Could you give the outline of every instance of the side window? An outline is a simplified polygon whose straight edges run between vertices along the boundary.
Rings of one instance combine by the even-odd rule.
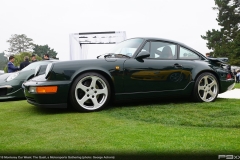
[[[195,53],[194,52],[182,47],[180,47],[179,59],[199,59],[199,56]]]
[[[151,42],[150,49],[150,58],[165,59],[175,59],[177,58],[176,49],[176,45],[174,44],[169,43],[165,42],[153,41],[155,42]]]

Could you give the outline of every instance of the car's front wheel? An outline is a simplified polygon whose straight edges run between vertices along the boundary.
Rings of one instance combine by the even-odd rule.
[[[90,73],[85,73],[79,76],[73,83],[70,93],[70,100],[74,108],[78,110],[79,111],[94,111],[99,110],[106,106],[110,98],[111,90],[110,91],[110,86],[108,82],[105,77],[97,73],[93,72],[88,72]]]
[[[209,73],[202,73],[197,79],[194,87],[193,94],[194,99],[199,102],[210,102],[214,101],[217,97],[219,91],[219,87],[217,79],[213,74]]]

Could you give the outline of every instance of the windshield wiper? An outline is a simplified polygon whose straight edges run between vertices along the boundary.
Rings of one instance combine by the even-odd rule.
[[[115,54],[113,53],[109,53],[105,55],[104,54],[104,58],[113,56]]]
[[[115,58],[121,58],[125,57],[128,58],[132,58],[130,56],[123,54],[122,54],[108,53],[104,55],[103,53],[104,57],[104,58],[109,57],[115,56],[113,57]],[[101,56],[103,55],[99,55],[98,57],[97,55],[97,59]]]
[[[115,54],[114,56],[117,58],[123,58],[121,57],[131,58],[131,57],[124,54]]]
[[[114,53],[108,53],[106,54],[107,53],[97,56],[97,59],[100,57],[104,55],[104,58],[114,55]]]

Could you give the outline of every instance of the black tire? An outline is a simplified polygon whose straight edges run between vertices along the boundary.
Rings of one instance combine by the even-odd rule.
[[[217,98],[219,91],[219,86],[217,78],[211,73],[207,72],[200,74],[196,80],[195,85],[194,83],[193,95],[193,99],[198,102],[213,102]]]
[[[110,99],[111,93],[110,86],[108,82],[105,77],[98,73],[92,72],[88,72],[90,73],[85,73],[76,78],[76,79],[73,83],[70,92],[70,101],[72,105],[72,107],[79,111],[89,112],[92,111],[97,111],[103,109],[108,103]]]

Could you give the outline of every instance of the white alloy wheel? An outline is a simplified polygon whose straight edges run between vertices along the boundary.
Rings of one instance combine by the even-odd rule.
[[[196,93],[195,94],[198,100],[199,101],[210,102],[214,101],[217,97],[218,93],[218,83],[216,78],[213,74],[209,73],[202,73],[198,78],[196,82],[195,91]]]
[[[72,101],[74,106],[77,110],[90,111],[94,111],[99,109],[106,105],[109,99],[110,93],[110,87],[106,79],[102,76],[96,73],[89,73],[81,76],[77,79],[73,85],[72,95],[71,96],[73,100]]]

